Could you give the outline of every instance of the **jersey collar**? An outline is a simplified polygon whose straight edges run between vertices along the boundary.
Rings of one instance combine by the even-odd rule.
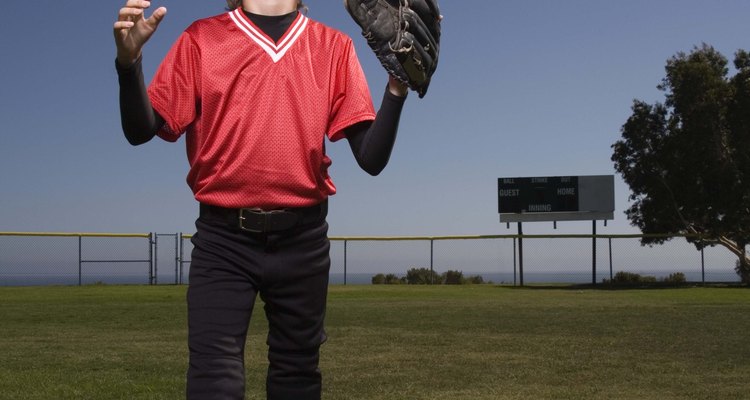
[[[278,62],[296,41],[304,30],[308,23],[308,19],[303,13],[299,13],[288,29],[286,33],[282,36],[277,44],[257,27],[241,10],[241,8],[238,8],[233,11],[229,11],[229,15],[238,28],[245,33],[270,56],[274,63]]]

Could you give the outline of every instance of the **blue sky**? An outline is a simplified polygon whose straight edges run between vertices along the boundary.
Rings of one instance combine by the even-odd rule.
[[[571,1],[441,1],[444,18],[440,65],[425,99],[410,95],[404,110],[399,135],[390,164],[380,176],[372,178],[358,168],[344,141],[327,146],[334,163],[330,172],[340,192],[331,199],[331,235],[459,235],[516,233],[498,222],[496,188],[497,177],[614,174],[610,147],[618,138],[634,98],[652,102],[664,99],[656,87],[664,75],[664,62],[674,54],[708,42],[730,59],[738,48],[750,49],[750,2],[745,0],[707,1],[683,0]],[[185,182],[187,167],[183,140],[173,144],[155,140],[138,148],[129,146],[120,131],[112,27],[122,1],[101,0],[87,3],[43,2],[32,7],[20,1],[4,4],[4,22],[0,26],[0,183],[0,231],[155,232],[193,232],[197,206]],[[223,12],[223,1],[153,0],[154,6],[167,6],[169,15],[143,53],[147,81],[178,34],[193,20]],[[338,0],[309,0],[309,16],[348,33],[355,41],[377,108],[387,77]],[[629,191],[617,175],[615,219],[598,232],[633,233],[624,215]],[[590,232],[591,222],[565,222],[552,232],[552,223],[526,224],[524,233]]]

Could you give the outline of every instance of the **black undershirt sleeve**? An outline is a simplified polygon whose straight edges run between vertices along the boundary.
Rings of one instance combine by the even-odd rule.
[[[382,103],[374,121],[365,121],[348,127],[344,131],[358,165],[370,175],[376,176],[384,169],[388,162],[395,142],[401,113],[406,97],[395,96],[386,88]]]
[[[134,64],[128,67],[123,67],[115,60],[120,89],[119,98],[122,129],[128,142],[133,145],[139,145],[150,141],[164,124],[165,120],[153,109],[145,87],[140,57]]]

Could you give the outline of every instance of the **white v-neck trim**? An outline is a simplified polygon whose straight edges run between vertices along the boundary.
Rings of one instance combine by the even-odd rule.
[[[296,41],[304,30],[308,22],[308,18],[300,12],[298,17],[284,35],[281,41],[277,44],[272,41],[255,27],[251,22],[247,20],[239,7],[233,11],[229,12],[229,15],[235,24],[244,32],[270,56],[274,63],[278,62]]]

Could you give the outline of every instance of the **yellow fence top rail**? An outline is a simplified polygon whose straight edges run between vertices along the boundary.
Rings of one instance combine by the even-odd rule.
[[[506,234],[502,235],[457,235],[435,236],[332,236],[328,238],[333,241],[388,241],[461,240],[502,239],[515,239],[519,238],[530,239],[590,239],[595,237],[601,239],[608,239],[672,238],[684,237],[699,238],[699,235],[673,234],[550,234]],[[149,238],[152,233],[99,233],[65,232],[0,232],[0,236],[37,237],[88,237],[111,238]],[[190,239],[192,235],[183,233],[181,238]]]
[[[578,239],[590,239],[595,237],[601,239],[613,238],[614,239],[639,238],[661,238],[684,237],[698,237],[698,236],[679,234],[599,234],[595,235],[591,234],[526,234],[522,235],[514,234],[507,234],[503,235],[465,235],[443,236],[341,236],[333,236],[328,238],[333,241],[391,241],[442,240],[466,240],[489,239],[514,239],[518,238],[531,239],[557,239],[561,238]]]
[[[119,238],[147,238],[152,235],[148,233],[86,233],[64,232],[0,232],[0,236],[9,236],[32,237],[96,237]]]

